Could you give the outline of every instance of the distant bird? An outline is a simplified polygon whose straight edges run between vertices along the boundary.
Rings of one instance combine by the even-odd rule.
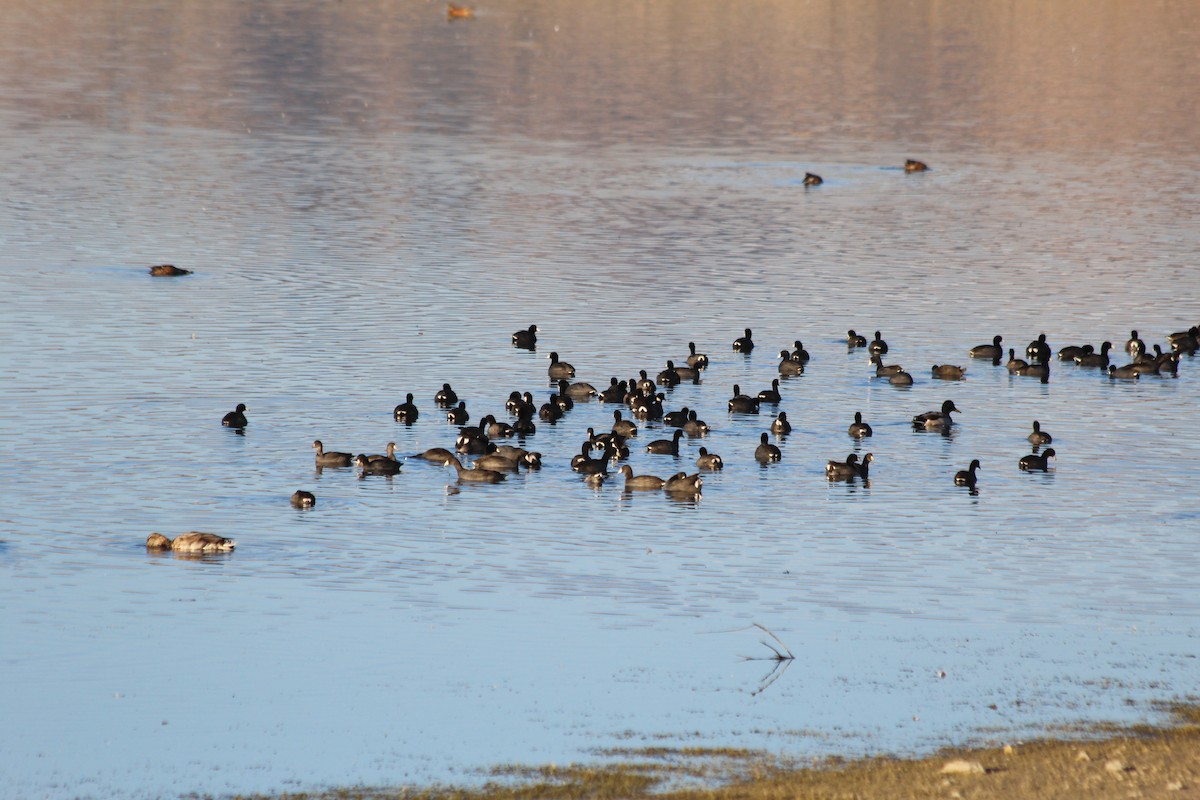
[[[646,452],[654,454],[667,454],[677,456],[679,455],[679,443],[684,434],[683,429],[675,429],[672,439],[660,439],[649,442],[646,447]]]
[[[694,342],[688,342],[689,351],[689,355],[686,362],[689,366],[698,369],[703,369],[708,367],[709,363],[709,357],[705,354],[696,352],[696,346]]]
[[[902,386],[908,386],[912,385],[914,381],[912,375],[905,371],[900,371],[888,376],[888,380],[891,385]]]
[[[368,460],[373,461],[381,461],[385,460],[395,462],[396,460],[395,456],[396,444],[395,442],[388,442],[385,448],[385,454],[372,454],[367,456]]]
[[[999,359],[1003,357],[1004,354],[1001,346],[1002,336],[998,335],[993,337],[993,344],[983,344],[973,347],[968,351],[968,355],[973,358],[988,358],[998,363]]]
[[[1028,364],[1017,371],[1017,375],[1039,378],[1041,383],[1048,383],[1050,374],[1050,361],[1043,361],[1041,362]]]
[[[802,363],[806,363],[810,360],[810,356],[807,350],[805,350],[800,340],[795,340],[793,344],[795,349],[791,352],[790,357],[793,361],[798,361]]]
[[[684,424],[682,429],[689,438],[693,438],[705,436],[710,432],[711,428],[707,423],[699,419],[696,410],[690,410],[688,414],[688,420]]]
[[[792,426],[788,420],[787,415],[785,411],[779,411],[777,418],[771,423],[771,432],[777,435],[788,435],[792,430]]]
[[[967,470],[961,470],[956,473],[954,477],[954,484],[960,486],[966,486],[972,489],[976,488],[977,479],[976,472],[981,466],[979,459],[973,459]]]
[[[807,171],[803,180],[803,185],[807,187],[810,186],[818,186],[822,184],[823,180],[820,176]]]
[[[455,405],[459,402],[457,395],[449,383],[444,383],[442,389],[437,392],[434,399],[436,405],[440,407],[447,407]]]
[[[876,337],[868,345],[869,353],[882,355],[888,353],[888,344],[881,337],[881,331],[876,330],[874,336]]]
[[[1037,339],[1029,343],[1026,349],[1026,357],[1044,363],[1050,360],[1052,353],[1051,349],[1048,344],[1046,334],[1039,334]]]
[[[310,492],[302,490],[296,490],[290,498],[290,504],[295,507],[300,508],[309,508],[314,506],[316,501],[315,495]]]
[[[1032,424],[1032,432],[1027,436],[1027,440],[1032,444],[1037,445],[1041,445],[1050,444],[1053,440],[1050,433],[1042,431],[1039,420],[1034,420]]]
[[[598,395],[598,392],[592,384],[585,382],[577,382],[569,383],[564,379],[560,379],[558,384],[559,396],[583,400],[587,400]]]
[[[1139,336],[1137,330],[1131,330],[1130,337],[1125,344],[1125,352],[1132,354],[1136,352],[1146,352],[1146,346],[1144,342]]]
[[[867,453],[860,463],[857,454],[851,453],[844,462],[832,460],[828,461],[826,467],[826,479],[831,481],[840,480],[852,480],[857,477],[866,482],[869,476],[869,466],[874,460],[873,453]]]
[[[614,410],[613,415],[614,419],[614,423],[612,427],[612,432],[626,438],[632,438],[637,436],[638,430],[636,425],[632,420],[623,419],[620,410]]]
[[[734,340],[732,346],[733,350],[745,353],[751,352],[754,347],[754,343],[752,339],[752,332],[750,328],[745,328],[745,335]]]
[[[538,326],[534,324],[525,329],[516,331],[512,335],[512,346],[529,350],[535,350],[537,341]]]
[[[1018,463],[1019,468],[1024,471],[1048,471],[1049,461],[1056,458],[1056,454],[1054,448],[1047,448],[1042,455],[1033,454],[1026,455],[1021,458]]]
[[[847,333],[847,343],[849,348],[866,347],[867,343],[866,337],[856,333],[855,329],[850,329]]]
[[[1126,379],[1135,380],[1139,378],[1140,374],[1133,365],[1116,366],[1109,364],[1107,372],[1110,379]]]
[[[245,404],[239,403],[233,411],[227,413],[222,419],[221,424],[224,426],[234,428],[245,428],[248,422],[244,412],[248,409]]]
[[[662,489],[666,482],[662,479],[655,476],[649,475],[634,476],[632,468],[627,464],[621,466],[620,472],[624,477],[624,487],[627,491],[636,490],[651,490]]]
[[[462,425],[469,421],[470,417],[469,413],[466,408],[465,401],[459,401],[458,405],[448,410],[447,415],[448,422],[457,425]]]
[[[401,466],[400,462],[394,460],[386,459],[373,460],[365,454],[360,454],[355,458],[355,462],[361,471],[361,475],[395,475],[401,471]]]
[[[1020,371],[1028,367],[1029,363],[1023,359],[1017,359],[1014,348],[1008,348],[1009,357],[1006,363],[1007,370],[1012,374],[1019,374]]]
[[[166,277],[183,276],[193,274],[191,270],[183,269],[170,264],[153,265],[149,269],[149,275],[159,277]]]
[[[953,425],[953,420],[950,416],[952,412],[962,413],[955,405],[952,400],[945,400],[940,411],[930,411],[914,416],[912,421],[915,429],[931,431],[946,431]]]
[[[1081,346],[1071,345],[1065,346],[1058,351],[1057,355],[1060,361],[1065,361],[1072,362],[1079,356],[1094,352],[1094,347],[1090,344],[1079,345]]]
[[[734,396],[729,400],[727,405],[730,412],[739,413],[758,413],[760,401],[756,398],[741,394],[740,386],[735,384],[733,388],[734,392]]]
[[[719,471],[723,469],[723,460],[720,455],[708,452],[704,446],[699,448],[699,455],[696,461],[697,466],[702,470],[715,471]]]
[[[780,375],[791,376],[803,374],[805,370],[804,362],[793,358],[793,354],[789,351],[785,349],[780,351],[780,361],[777,368]]]
[[[758,393],[757,397],[760,403],[775,404],[779,404],[782,399],[779,389],[780,380],[776,377],[772,382],[772,387],[762,390]],[[790,361],[786,363],[798,363]]]
[[[929,171],[929,168],[924,162],[907,158],[904,167],[906,173]]]
[[[412,425],[417,419],[419,415],[419,411],[414,402],[414,397],[413,393],[407,393],[405,402],[397,405],[394,409],[394,417],[395,421]]]
[[[1083,367],[1099,368],[1103,369],[1109,366],[1110,358],[1109,353],[1113,345],[1111,341],[1103,342],[1099,353],[1093,352],[1077,355],[1074,360],[1078,366]]]
[[[887,377],[905,371],[901,365],[897,364],[885,365],[882,360],[882,356],[878,354],[873,354],[870,359],[870,363],[875,366],[876,377]]]
[[[769,443],[767,432],[762,432],[760,439],[760,443],[755,451],[754,457],[758,462],[763,463],[777,462],[781,460],[782,455],[780,449],[773,444]]]
[[[321,467],[349,467],[354,459],[351,453],[334,451],[328,452],[324,451],[323,444],[320,440],[315,440],[312,444],[312,448],[316,451],[315,458],[316,466]]]
[[[505,480],[505,474],[494,470],[484,469],[470,469],[465,467],[457,457],[451,456],[444,464],[444,466],[453,466],[457,473],[459,482],[498,483]]]
[[[872,436],[873,432],[871,426],[867,423],[863,421],[861,412],[855,412],[854,418],[854,422],[849,425],[848,429],[848,433],[852,438],[860,439]]]
[[[677,494],[699,494],[703,483],[701,476],[697,473],[689,475],[685,472],[679,472],[667,479],[663,487],[666,492]]]
[[[146,548],[156,550],[171,550],[176,552],[199,553],[208,553],[227,552],[233,550],[236,546],[236,541],[214,534],[194,531],[182,534],[172,540],[161,534],[156,532],[149,535],[146,541]]]

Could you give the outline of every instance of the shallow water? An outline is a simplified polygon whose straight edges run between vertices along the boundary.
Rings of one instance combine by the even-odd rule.
[[[1133,327],[1151,344],[1199,321],[1195,3],[1134,10],[1039,4],[806,6],[532,2],[480,6],[475,20],[448,22],[437,3],[345,7],[131,4],[16,5],[0,36],[1,220],[0,461],[0,767],[14,796],[58,798],[224,793],[344,784],[468,779],[495,762],[574,761],[628,743],[744,745],[790,754],[914,752],[952,741],[1033,736],[1061,723],[1152,718],[1149,702],[1194,693],[1200,617],[1196,588],[1197,362],[1185,357],[1178,376],[1123,383],[1055,362],[1047,385],[964,355],[996,334],[1017,349],[1044,332],[1052,345],[1124,341]],[[452,472],[411,459],[394,479],[312,468],[312,439],[340,451],[414,453],[455,438],[431,396],[449,380],[478,420],[515,389],[547,397],[546,354],[556,350],[596,386],[683,359],[692,340],[713,359],[701,385],[671,389],[668,408],[694,407],[715,429],[677,459],[634,451],[635,473],[689,471],[701,443],[727,460],[696,501],[585,487],[567,465],[589,427],[608,429],[613,406],[587,402],[528,440],[546,466],[494,486],[452,487]],[[757,393],[776,376],[777,352],[799,338],[813,355],[807,374],[782,381],[783,404],[794,426],[779,464],[759,468],[751,454],[773,414],[727,415],[733,384]],[[193,529],[237,537],[235,553],[201,560],[145,553],[145,535]],[[901,389],[872,379],[865,352],[844,346],[846,329],[882,333],[917,383]],[[1033,418],[1054,434],[1058,465],[1045,475],[1016,469]],[[914,432],[908,420],[952,397],[962,411],[953,436]],[[874,452],[871,485],[827,483],[824,462]],[[798,656],[776,674],[757,622]],[[422,414],[415,426],[397,425],[391,409],[413,391]],[[982,461],[978,496],[950,482],[973,457]],[[251,407],[245,436],[218,425],[238,401]],[[149,278],[146,267],[166,260],[196,271],[183,279]],[[541,327],[536,354],[510,347],[512,330]],[[856,409],[876,428],[862,445],[844,433]],[[962,383],[930,380],[932,363],[966,365]],[[759,346],[748,358],[729,345],[749,325]],[[311,511],[287,504],[297,487],[319,496]],[[904,158],[924,158],[934,170],[905,175]],[[650,424],[635,445],[670,433]]]

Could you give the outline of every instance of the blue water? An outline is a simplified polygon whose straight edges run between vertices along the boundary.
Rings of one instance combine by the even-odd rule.
[[[0,486],[0,772],[12,797],[146,797],[472,779],[493,764],[579,761],[631,743],[756,747],[789,755],[918,752],[952,742],[1015,741],[1067,724],[1158,719],[1152,703],[1194,693],[1200,616],[1196,595],[1197,362],[1185,356],[1178,375],[1122,383],[1055,361],[1048,385],[965,355],[997,334],[1018,351],[1043,332],[1053,347],[1111,339],[1119,356],[1131,328],[1152,344],[1199,321],[1194,9],[1092,9],[1084,20],[921,4],[739,15],[721,3],[481,5],[474,20],[449,22],[438,5],[332,8],[67,4],[56,17],[19,4],[0,38],[0,177],[6,189],[0,224]],[[455,440],[432,394],[450,381],[475,419],[502,412],[512,389],[548,398],[547,355],[556,350],[596,387],[683,360],[690,340],[713,359],[701,383],[669,390],[667,408],[694,407],[714,430],[673,459],[638,447],[670,430],[643,424],[629,462],[638,475],[691,471],[700,444],[726,459],[695,500],[585,486],[567,466],[589,427],[607,431],[614,406],[585,402],[527,440],[546,465],[493,486],[456,485],[453,471],[410,459],[393,479],[313,467],[312,440],[338,451],[414,453]],[[728,415],[733,384],[756,394],[776,377],[777,352],[799,338],[813,356],[806,374],[782,381],[782,405],[794,426],[780,463],[760,468],[751,455],[774,414]],[[238,539],[233,554],[196,560],[145,552],[147,534],[207,530]],[[846,350],[845,330],[881,331],[916,383],[900,389],[873,378],[864,350]],[[1045,475],[1018,471],[1032,419],[1052,433],[1059,459]],[[950,398],[963,410],[951,437],[913,430],[908,420]],[[870,485],[826,482],[824,463],[874,453]],[[797,658],[777,674],[761,630],[770,629]],[[975,496],[950,480],[975,457],[983,463]],[[239,401],[250,407],[244,436],[218,423]],[[408,391],[422,411],[412,428],[391,418]],[[513,349],[511,332],[538,324],[537,352]],[[966,366],[964,382],[931,380],[933,363]],[[858,444],[845,431],[858,410],[876,431]],[[151,279],[147,267],[168,261],[196,274]],[[759,346],[747,357],[729,347],[748,325]],[[287,503],[303,487],[319,497],[310,511]],[[906,157],[928,160],[932,172],[904,174]]]

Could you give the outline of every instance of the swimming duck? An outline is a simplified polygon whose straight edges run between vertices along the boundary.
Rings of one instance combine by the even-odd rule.
[[[296,490],[290,498],[290,504],[295,507],[300,508],[309,508],[315,505],[316,499],[313,493],[303,490]]]
[[[182,269],[170,264],[153,265],[149,269],[149,274],[152,276],[162,277],[181,276],[193,274],[191,270]]]
[[[394,417],[395,421],[411,425],[416,421],[419,415],[419,411],[414,402],[414,393],[407,393],[405,402],[397,405],[394,409]]]
[[[636,490],[658,490],[663,488],[666,482],[662,479],[655,476],[649,475],[634,476],[632,469],[629,465],[622,465],[619,472],[625,477],[624,486],[627,491]]]
[[[667,454],[675,456],[679,456],[679,443],[684,434],[683,429],[676,429],[671,439],[661,439],[652,441],[647,444],[646,449],[647,453],[660,454]]]
[[[558,352],[551,352],[548,357],[551,362],[547,371],[550,378],[557,379],[571,378],[575,376],[576,372],[574,367],[566,361],[560,361]]]
[[[496,420],[494,416],[489,414],[481,420],[479,426],[489,439],[508,438],[513,436],[516,432],[513,426],[506,422]]]
[[[312,447],[316,452],[315,458],[316,466],[321,467],[346,467],[350,466],[353,460],[353,454],[345,452],[325,452],[323,448],[323,444],[320,440],[316,440],[312,443]]]
[[[1137,330],[1131,330],[1130,337],[1125,344],[1125,352],[1132,354],[1136,351],[1141,352],[1145,352],[1146,346],[1144,342],[1139,336]]]
[[[373,461],[380,461],[384,460],[396,462],[395,456],[396,442],[388,442],[385,448],[385,454],[375,454],[367,455],[368,460]]]
[[[709,363],[709,359],[707,355],[702,353],[697,353],[695,342],[688,342],[689,354],[686,361],[687,365],[696,369],[704,369],[708,367]]]
[[[777,368],[780,374],[786,376],[790,376],[803,374],[805,369],[804,362],[792,358],[792,353],[785,349],[780,351],[780,362]]]
[[[810,356],[807,350],[805,350],[800,340],[795,340],[793,344],[795,349],[791,352],[790,356],[791,360],[806,363],[810,360]]]
[[[1032,432],[1027,436],[1027,440],[1032,444],[1037,445],[1041,445],[1050,444],[1053,440],[1051,434],[1041,430],[1040,421],[1034,420],[1032,424]]]
[[[1110,359],[1109,352],[1112,347],[1111,341],[1106,341],[1101,344],[1101,349],[1099,353],[1091,352],[1076,356],[1074,360],[1077,365],[1083,367],[1091,367],[1106,368],[1109,364]]]
[[[535,350],[537,341],[538,326],[534,324],[523,330],[518,330],[512,334],[512,344],[516,347],[529,350]]]
[[[849,425],[848,430],[848,434],[853,438],[860,439],[872,436],[873,432],[871,426],[867,423],[863,421],[861,412],[855,412],[854,418],[854,422]]]
[[[780,403],[782,399],[779,390],[780,380],[777,378],[773,379],[771,388],[762,390],[758,393],[757,398],[760,403],[776,404]],[[789,361],[788,363],[798,363]]]
[[[968,351],[968,355],[973,358],[988,358],[998,363],[999,359],[1003,357],[1003,350],[1001,346],[1002,336],[998,335],[993,337],[993,344],[983,344],[973,347]]]
[[[666,492],[678,494],[699,494],[703,483],[701,476],[697,473],[689,475],[685,472],[679,472],[667,479],[663,487]]]
[[[622,403],[628,391],[628,385],[626,381],[619,381],[615,376],[610,379],[610,385],[599,393],[599,399],[605,403]]]
[[[704,446],[699,448],[699,455],[696,461],[697,466],[702,470],[713,471],[719,471],[723,469],[723,461],[720,455],[708,452]]]
[[[449,383],[444,383],[442,389],[437,392],[434,399],[436,405],[440,407],[447,407],[452,406],[459,402],[457,395]]]
[[[1045,361],[1038,363],[1031,363],[1017,370],[1017,374],[1021,376],[1034,377],[1039,378],[1041,383],[1048,383],[1050,372],[1050,361]]]
[[[672,387],[677,385],[681,382],[681,378],[674,366],[673,361],[668,360],[666,368],[658,373],[655,380],[656,384],[664,386]]]
[[[941,431],[949,429],[953,424],[951,412],[963,413],[955,405],[952,400],[945,400],[940,411],[930,411],[914,416],[912,421],[915,428],[931,431]]]
[[[538,413],[539,419],[549,422],[553,424],[560,420],[564,414],[564,410],[559,402],[559,395],[556,393],[552,393],[548,401],[541,406]]]
[[[395,460],[385,459],[373,460],[364,454],[360,454],[355,458],[355,462],[361,471],[362,475],[394,475],[401,471],[401,464]]]
[[[780,411],[778,415],[771,425],[771,432],[777,435],[787,435],[792,431],[792,427],[788,419],[785,411]]]
[[[1060,361],[1068,361],[1073,362],[1078,356],[1093,353],[1095,348],[1090,344],[1086,344],[1078,346],[1069,345],[1062,348],[1058,351],[1057,355]]]
[[[1021,458],[1018,463],[1019,468],[1024,471],[1048,471],[1049,461],[1056,458],[1056,454],[1054,448],[1047,448],[1042,455],[1034,454],[1025,455]]]
[[[602,443],[603,453],[600,458],[592,458],[591,453],[594,448],[592,442],[584,442],[581,446],[581,452],[572,458],[571,469],[576,472],[583,474],[590,474],[606,472],[610,461],[612,444],[610,440]]]
[[[248,409],[245,404],[239,403],[233,411],[227,413],[222,419],[221,424],[224,426],[234,428],[245,428],[248,422],[244,412]]]
[[[458,458],[452,455],[444,464],[444,466],[454,466],[460,482],[498,483],[505,480],[505,474],[494,470],[484,469],[470,469],[464,466]]]
[[[1047,342],[1046,334],[1039,334],[1037,339],[1027,344],[1026,353],[1027,358],[1043,363],[1049,362],[1051,355],[1051,350]]]
[[[898,364],[885,365],[880,354],[873,354],[870,358],[870,363],[875,366],[876,377],[887,377],[904,371],[903,367]]]
[[[856,333],[854,329],[850,329],[847,333],[847,343],[849,348],[867,347],[867,341],[865,337]]]
[[[875,330],[875,338],[869,343],[868,347],[869,353],[882,355],[888,353],[888,345],[881,337],[881,331]]]
[[[963,368],[959,366],[946,364],[940,365],[936,364],[932,366],[932,377],[943,380],[961,380],[964,376],[964,372]]]
[[[459,401],[458,405],[448,410],[447,415],[448,422],[457,425],[462,425],[469,421],[470,417],[465,405],[465,401]]]
[[[171,550],[176,552],[197,553],[208,553],[227,552],[233,550],[236,546],[236,541],[210,533],[192,531],[179,535],[173,541],[160,533],[155,532],[149,535],[146,541],[146,548],[156,550]]]
[[[961,470],[956,473],[954,477],[954,484],[960,486],[966,486],[972,489],[976,488],[977,478],[976,472],[981,466],[979,459],[973,459],[967,470]]]
[[[590,383],[584,382],[577,382],[569,383],[564,379],[560,379],[558,383],[559,393],[560,397],[575,398],[573,399],[587,400],[598,395],[598,391]]]
[[[1006,363],[1007,370],[1012,374],[1018,374],[1023,369],[1029,366],[1029,363],[1023,359],[1016,358],[1014,348],[1008,348],[1009,357]]]
[[[734,340],[732,346],[733,350],[745,353],[750,352],[754,347],[754,343],[752,339],[752,332],[750,328],[745,328],[745,335]]]
[[[668,366],[674,369],[681,382],[685,382],[697,385],[700,383],[700,369],[687,366],[674,365],[672,361],[668,361]]]
[[[455,455],[450,450],[443,448],[437,447],[428,449],[420,453],[414,455],[413,458],[424,460],[439,464],[443,464]]]
[[[762,432],[760,439],[760,443],[755,451],[754,457],[758,462],[763,463],[777,462],[781,460],[782,455],[780,449],[773,444],[769,443],[767,432]]]
[[[662,421],[665,426],[677,428],[682,428],[688,420],[689,410],[686,406],[676,411],[665,413]]]
[[[803,185],[807,187],[810,186],[818,186],[822,184],[823,180],[820,176],[810,172],[806,172],[803,181]]]
[[[734,395],[728,402],[728,411],[736,413],[758,413],[759,409],[759,400],[746,395],[741,394],[739,385],[735,384],[733,387]]]
[[[492,452],[478,457],[474,460],[473,469],[488,469],[499,472],[518,472],[519,465],[518,461],[500,453],[493,447]]]
[[[928,171],[929,167],[923,162],[911,159],[906,159],[904,167],[906,173],[921,172]]]
[[[688,416],[688,421],[683,425],[682,429],[689,438],[694,438],[706,436],[711,430],[708,424],[698,418],[698,413],[694,410],[690,410]]]
[[[1140,377],[1140,373],[1135,369],[1133,365],[1125,365],[1120,367],[1109,364],[1107,372],[1110,379],[1128,379],[1135,380]]]
[[[826,479],[831,481],[840,480],[852,480],[857,477],[866,482],[869,477],[869,465],[874,461],[873,453],[866,453],[860,464],[857,454],[851,453],[844,462],[832,460],[828,461],[826,467]]]
[[[520,411],[518,419],[512,424],[512,429],[517,436],[522,437],[533,435],[536,431],[536,426],[532,419],[535,412],[533,406],[523,406]]]
[[[614,421],[612,428],[612,432],[626,438],[632,438],[637,436],[638,429],[635,423],[629,420],[623,419],[620,410],[614,410],[613,415]]]
[[[466,454],[477,455],[486,453],[491,443],[482,426],[463,426],[455,440],[455,448],[457,452]]]
[[[913,384],[913,378],[911,374],[905,371],[901,371],[888,375],[888,381],[891,385],[902,386],[909,386]]]

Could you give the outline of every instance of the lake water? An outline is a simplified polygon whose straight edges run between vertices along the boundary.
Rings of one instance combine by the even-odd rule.
[[[470,779],[492,764],[579,761],[618,745],[744,746],[795,756],[922,751],[952,742],[1014,741],[1078,722],[1159,720],[1152,703],[1195,694],[1200,668],[1198,361],[1184,357],[1177,377],[1118,382],[1055,360],[1047,385],[965,355],[997,334],[1018,351],[1043,332],[1052,346],[1125,340],[1134,328],[1151,344],[1199,322],[1200,5],[973,3],[480,2],[474,19],[449,21],[441,3],[18,3],[0,31],[0,376],[0,768],[9,797],[147,797]],[[449,381],[478,421],[517,389],[547,399],[547,354],[556,351],[597,387],[684,359],[689,340],[712,357],[701,383],[668,390],[667,409],[694,408],[714,429],[674,458],[641,449],[670,430],[643,424],[629,462],[637,474],[690,471],[701,443],[727,461],[695,501],[584,485],[567,465],[590,427],[608,430],[614,406],[587,402],[527,440],[546,465],[493,486],[455,486],[452,471],[411,459],[394,479],[313,468],[312,440],[355,453],[451,446],[457,433],[431,399]],[[728,415],[733,384],[756,393],[772,383],[780,350],[800,338],[813,356],[806,374],[783,381],[781,406],[794,424],[780,463],[760,468],[752,453],[774,414]],[[235,553],[200,560],[146,553],[145,536],[197,529],[237,538]],[[902,389],[873,378],[865,351],[846,349],[845,330],[881,331],[916,382]],[[1032,419],[1052,433],[1058,462],[1047,474],[1018,471]],[[913,431],[910,418],[951,398],[962,411],[952,437]],[[826,482],[824,463],[873,452],[871,484]],[[755,622],[773,632],[797,657],[775,674]],[[983,463],[975,496],[951,479],[975,457]],[[251,407],[244,436],[218,423],[239,401]],[[391,418],[408,391],[422,413],[411,428]],[[511,332],[537,323],[537,352],[512,348]],[[876,428],[861,445],[845,434],[856,409]],[[966,365],[964,382],[932,381],[933,363]],[[196,274],[152,279],[146,267],[168,261]],[[301,487],[318,495],[315,509],[295,510],[287,499]],[[759,346],[747,357],[730,348],[747,325]],[[927,160],[932,171],[906,175],[905,158]]]

